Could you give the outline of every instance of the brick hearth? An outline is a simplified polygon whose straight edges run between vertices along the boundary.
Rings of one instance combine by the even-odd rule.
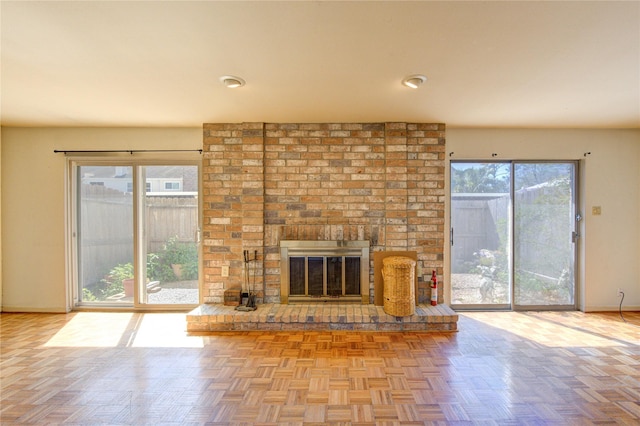
[[[237,311],[233,306],[225,306],[221,304],[207,304],[199,306],[187,315],[187,333],[201,333],[225,331],[260,330],[344,330],[367,331],[419,331],[444,332],[457,331],[458,315],[446,305],[433,306],[421,304],[417,306],[414,316],[398,317],[385,314],[383,306],[339,303],[322,303],[320,304],[270,304],[258,305],[257,310],[246,312]]]

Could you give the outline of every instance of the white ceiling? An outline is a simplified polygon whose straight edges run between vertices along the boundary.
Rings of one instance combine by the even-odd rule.
[[[482,2],[217,2],[7,1],[1,1],[1,123],[5,126],[199,126],[211,122],[370,122],[397,121],[446,123],[448,127],[640,128],[640,2]],[[402,77],[418,73],[428,76],[428,81],[416,91],[400,85]],[[228,89],[219,82],[220,75],[234,74],[248,81],[241,89]]]

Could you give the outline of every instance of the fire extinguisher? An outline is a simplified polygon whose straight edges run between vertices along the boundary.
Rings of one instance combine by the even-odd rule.
[[[434,269],[432,272],[431,283],[430,288],[431,286],[431,305],[436,307],[437,303],[438,294],[437,289],[437,279],[436,272]]]

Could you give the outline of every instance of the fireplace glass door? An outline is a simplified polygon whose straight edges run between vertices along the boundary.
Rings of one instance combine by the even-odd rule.
[[[360,271],[360,258],[347,256],[291,256],[289,260],[289,282],[290,286],[289,293],[292,296],[329,297],[356,296],[360,294],[360,284],[361,280]]]

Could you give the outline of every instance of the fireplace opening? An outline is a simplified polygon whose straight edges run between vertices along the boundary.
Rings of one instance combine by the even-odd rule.
[[[309,302],[318,301],[335,301],[369,303],[369,241],[281,241],[281,303]]]

